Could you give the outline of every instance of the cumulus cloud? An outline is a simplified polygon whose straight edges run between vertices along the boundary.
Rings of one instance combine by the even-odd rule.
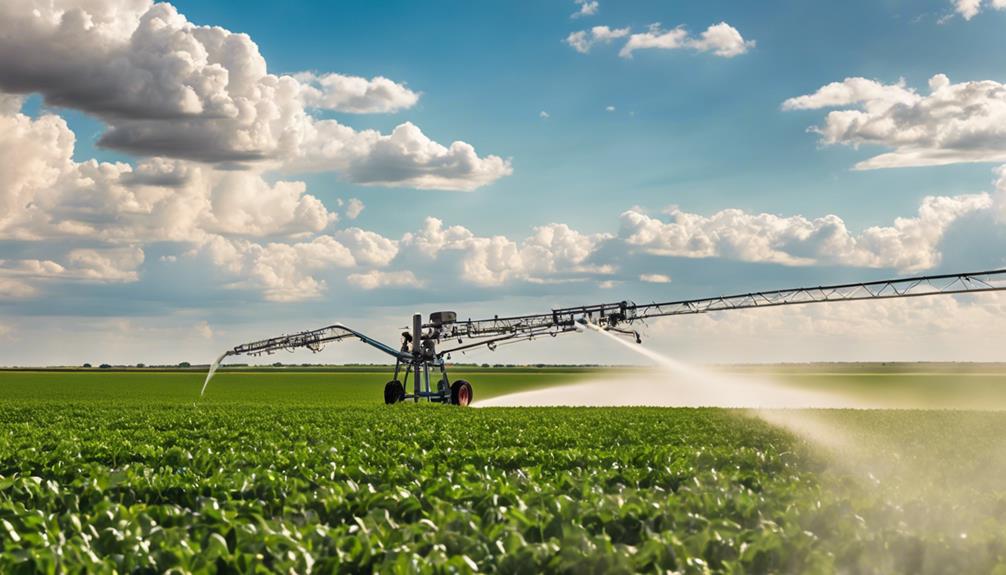
[[[570,18],[576,18],[594,15],[599,11],[599,0],[574,0],[574,2],[578,7],[578,11],[572,14]]]
[[[418,102],[420,95],[401,84],[384,77],[378,76],[370,79],[333,73],[319,75],[311,72],[304,72],[293,75],[301,83],[304,102],[309,107],[359,114],[392,113],[410,108]]]
[[[129,282],[136,281],[138,277],[137,268],[144,260],[144,251],[136,246],[127,248],[95,249],[75,249],[68,252],[66,258],[70,268],[64,271],[83,279],[105,282]]]
[[[629,27],[613,29],[606,26],[594,26],[588,31],[577,31],[569,34],[565,40],[566,43],[578,52],[586,54],[596,44],[600,43],[607,44],[616,39],[625,37],[631,32]]]
[[[335,232],[333,237],[349,248],[355,262],[363,265],[381,267],[388,265],[398,253],[398,242],[384,237],[374,232],[353,227]]]
[[[588,235],[573,230],[564,224],[551,224],[534,228],[532,235],[521,242],[502,236],[478,236],[463,226],[445,226],[441,220],[429,216],[419,232],[404,234],[400,244],[407,253],[417,255],[429,260],[435,260],[442,255],[454,261],[453,273],[463,282],[485,287],[497,286],[509,281],[536,279],[549,275],[610,273],[611,269],[589,265],[588,259],[598,244],[612,236],[604,234]]]
[[[216,170],[210,167],[176,160],[150,159],[133,166],[128,164],[73,160],[75,136],[61,118],[47,113],[36,119],[17,112],[0,116],[0,172],[6,176],[0,182],[0,238],[35,240],[76,237],[120,243],[158,241],[198,241],[208,234],[219,233],[249,236],[267,236],[320,232],[337,218],[315,197],[307,194],[303,182],[278,181],[269,184],[260,173]]]
[[[357,198],[350,198],[347,203],[345,211],[346,218],[350,220],[356,219],[362,212],[366,208],[363,202]]]
[[[472,145],[456,140],[448,148],[430,139],[414,124],[407,122],[398,126],[387,136],[371,131],[358,133],[362,138],[363,153],[335,148],[329,143],[308,151],[294,165],[302,169],[318,169],[323,166],[338,165],[349,180],[366,185],[380,185],[384,186],[405,185],[421,189],[438,189],[460,191],[471,191],[512,173],[511,161],[495,156],[479,157]]]
[[[659,23],[652,24],[646,32],[632,34],[618,54],[624,58],[631,58],[634,52],[643,49],[661,49],[665,50],[684,49],[691,49],[698,52],[711,52],[719,57],[731,58],[745,53],[757,44],[752,40],[745,40],[737,29],[724,22],[709,26],[699,37],[694,37],[682,26],[667,30],[662,29]]]
[[[953,197],[925,197],[916,217],[895,219],[894,225],[869,227],[858,234],[850,232],[840,217],[832,215],[811,219],[801,216],[784,217],[772,214],[752,214],[736,209],[723,210],[708,216],[685,212],[677,208],[668,209],[669,222],[650,216],[635,208],[622,213],[620,237],[629,245],[655,255],[701,258],[718,257],[743,261],[773,263],[793,266],[823,264],[896,269],[908,272],[928,269],[938,264],[941,256],[939,245],[947,229],[963,216],[993,208],[993,199],[988,193]]]
[[[663,284],[672,282],[670,275],[660,274],[641,274],[639,277],[640,281],[648,283],[654,283]]]
[[[351,274],[346,278],[349,284],[361,289],[368,290],[372,290],[387,287],[423,287],[424,283],[417,279],[413,272],[406,270],[395,272],[387,272],[379,270],[372,270],[368,272]]]
[[[614,271],[610,266],[589,264],[589,259],[600,244],[613,238],[613,234],[585,234],[571,228],[565,224],[552,223],[534,228],[530,236],[522,242],[520,252],[524,267],[532,276],[537,275],[542,276],[571,273],[600,274],[609,274]]]
[[[754,40],[745,40],[737,29],[724,22],[709,26],[698,38],[690,40],[688,47],[700,52],[711,52],[718,56],[728,58],[743,54],[757,45]]]
[[[989,8],[996,10],[1006,10],[1006,0],[951,0],[955,12],[960,15],[966,20],[970,20],[984,9]]]
[[[558,222],[538,227],[523,239],[499,235],[481,236],[463,226],[450,226],[430,217],[419,230],[396,240],[358,227],[333,230],[337,217],[300,182],[274,178],[256,170],[232,171],[177,159],[153,158],[135,164],[73,160],[75,137],[60,117],[45,113],[34,119],[19,112],[22,98],[0,97],[0,210],[0,238],[48,243],[50,258],[12,260],[0,264],[0,285],[7,297],[35,297],[46,281],[130,282],[139,279],[146,245],[156,242],[182,243],[219,265],[227,285],[259,291],[269,301],[293,301],[321,297],[333,281],[364,289],[398,285],[433,285],[433,277],[452,277],[460,285],[491,288],[515,281],[542,284],[590,280],[610,285],[639,273],[619,277],[619,251],[690,257],[715,257],[791,265],[819,263],[918,270],[931,268],[940,261],[940,243],[947,229],[967,214],[1003,209],[1002,194],[926,198],[916,217],[900,218],[891,225],[851,233],[837,215],[813,219],[724,210],[708,217],[671,209],[669,219],[652,217],[637,209],[623,213],[620,234],[585,234]],[[887,86],[864,81],[839,85],[789,102],[787,109],[807,109],[879,99],[914,103],[916,96],[902,85]],[[408,147],[425,162],[452,152],[402,125],[381,144]],[[359,214],[363,202],[350,200],[343,211],[348,220]],[[433,185],[451,171],[440,165],[424,184]],[[615,258],[598,258],[601,245],[610,247]],[[950,85],[938,77],[933,82],[936,92]],[[642,281],[654,281],[659,274],[643,274]]]
[[[203,249],[208,252],[214,263],[237,278],[232,286],[260,290],[266,300],[282,302],[297,301],[319,297],[327,286],[325,280],[316,278],[315,272],[335,268],[346,268],[354,266],[356,261],[348,248],[330,236],[321,236],[310,241],[291,244],[275,243],[260,244],[244,240],[231,240],[218,236],[207,241]]]
[[[812,128],[824,145],[875,145],[893,149],[856,164],[855,170],[901,167],[941,165],[971,162],[1006,162],[1006,84],[988,80],[953,84],[947,76],[938,73],[929,80],[929,95],[921,95],[901,81],[892,85],[862,78],[850,78],[823,86],[814,93],[787,99],[782,106],[784,110],[813,110],[827,108],[842,108],[828,112],[823,124]]]
[[[394,111],[412,106],[419,94],[385,78],[366,79],[339,75],[302,74],[299,78],[270,74],[256,44],[247,36],[216,27],[193,25],[170,4],[139,0],[60,1],[16,0],[0,4],[0,91],[15,93],[41,92],[48,104],[78,109],[100,116],[109,126],[98,144],[138,155],[170,157],[244,168],[257,163],[271,168],[333,170],[359,183],[470,190],[511,173],[510,162],[495,156],[479,157],[471,146],[458,140],[447,147],[433,142],[412,124],[403,124],[389,136],[373,130],[357,131],[334,120],[316,119],[306,111],[310,106],[354,112]],[[387,175],[374,174],[384,165],[390,169]]]
[[[32,297],[38,293],[38,289],[34,286],[23,280],[16,278],[6,277],[0,273],[0,300],[9,299],[22,299]]]
[[[386,268],[398,253],[398,241],[357,227],[324,233],[338,218],[318,199],[306,193],[304,183],[280,180],[271,182],[255,171],[227,171],[179,160],[153,159],[134,165],[73,160],[74,136],[61,118],[47,113],[35,119],[15,111],[0,118],[0,167],[7,177],[0,185],[0,238],[46,243],[63,254],[53,260],[6,262],[0,269],[8,297],[35,297],[42,282],[64,280],[123,282],[139,280],[139,266],[144,260],[141,246],[154,242],[177,242],[194,246],[192,253],[205,253],[223,270],[229,285],[260,291],[266,300],[294,301],[318,297],[326,290],[332,270],[354,268],[365,276],[370,268]],[[468,264],[475,278],[482,282],[494,264],[488,254],[480,265],[477,253]],[[355,197],[344,204],[346,217],[352,219],[360,214],[364,204]],[[372,273],[369,280],[356,278],[357,285],[394,281]],[[100,244],[99,248],[76,248],[76,240]]]
[[[308,241],[290,243],[272,242],[257,242],[217,235],[210,237],[192,251],[190,255],[205,253],[227,278],[232,278],[230,287],[260,291],[264,298],[271,301],[290,302],[316,298],[322,295],[329,286],[325,277],[341,270],[358,269],[346,279],[356,287],[394,285],[391,275],[412,274],[407,271],[386,276],[374,268],[387,267],[398,254],[398,241],[386,238],[374,232],[357,228],[349,228],[318,236]]]
[[[629,37],[618,53],[622,58],[631,58],[635,51],[647,49],[660,49],[664,50],[689,49],[699,52],[710,52],[721,57],[730,58],[746,53],[757,44],[752,40],[745,40],[738,30],[725,22],[721,22],[710,26],[697,37],[691,35],[683,25],[665,31],[659,23],[651,24],[646,31],[632,34],[629,27],[613,29],[606,26],[596,26],[588,30],[576,31],[567,36],[564,42],[580,53],[588,53],[595,44],[608,44],[617,39]]]
[[[563,224],[551,224],[535,228],[530,236],[521,241],[502,236],[480,236],[462,226],[446,226],[437,218],[428,218],[421,229],[394,240],[360,228],[350,228],[298,243],[261,243],[218,236],[209,239],[192,253],[206,253],[231,281],[230,287],[257,290],[270,301],[296,301],[320,297],[327,289],[332,278],[344,278],[350,286],[366,290],[388,287],[425,287],[447,276],[452,284],[491,288],[511,282],[555,283],[611,274],[615,268],[588,262],[599,244],[614,237],[609,234],[585,235]]]
[[[214,331],[207,321],[201,321],[194,327],[195,331],[203,338],[208,340],[214,338]]]
[[[7,297],[18,298],[32,297],[40,293],[38,286],[43,283],[51,281],[81,281],[93,283],[119,283],[136,281],[139,277],[138,268],[144,261],[144,252],[135,246],[124,248],[81,248],[69,250],[62,258],[62,263],[51,260],[28,259],[8,260],[0,260],[0,292],[5,292]]]

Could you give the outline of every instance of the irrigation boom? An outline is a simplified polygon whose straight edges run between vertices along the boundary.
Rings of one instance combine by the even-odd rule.
[[[225,353],[211,368],[210,375],[224,358],[233,355],[258,355],[303,348],[318,352],[328,343],[349,339],[357,339],[396,358],[394,376],[385,386],[385,402],[392,403],[412,399],[467,405],[472,397],[471,384],[463,380],[449,381],[446,371],[446,361],[452,353],[484,346],[493,350],[499,345],[580,331],[581,325],[588,324],[604,330],[631,336],[641,343],[641,335],[630,326],[636,322],[660,317],[790,305],[973,293],[1006,290],[1006,268],[972,273],[932,275],[879,281],[766,291],[707,298],[641,304],[625,301],[555,309],[541,314],[458,321],[455,312],[434,312],[425,324],[420,314],[414,314],[412,332],[402,332],[402,345],[397,349],[341,324],[240,345]],[[440,376],[435,389],[431,389],[430,368],[439,369]],[[404,389],[413,373],[413,393],[407,394]],[[403,382],[398,376],[404,372]]]

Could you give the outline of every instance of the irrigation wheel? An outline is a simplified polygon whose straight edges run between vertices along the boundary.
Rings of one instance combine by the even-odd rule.
[[[470,383],[464,380],[455,380],[451,387],[451,404],[462,406],[468,406],[472,400],[473,396],[472,387]]]
[[[386,384],[384,392],[385,403],[390,405],[400,402],[405,398],[405,390],[403,384],[397,380],[391,380]]]

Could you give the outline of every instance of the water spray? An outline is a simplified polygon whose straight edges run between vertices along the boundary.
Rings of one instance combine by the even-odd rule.
[[[223,361],[227,357],[233,353],[229,351],[222,354],[217,360],[212,363],[208,372],[200,393],[200,399],[204,396],[207,387],[210,381],[213,377]]]

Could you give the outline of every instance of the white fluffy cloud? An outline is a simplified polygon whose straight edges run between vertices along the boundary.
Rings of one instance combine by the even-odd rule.
[[[620,57],[631,58],[635,51],[647,49],[660,49],[664,50],[689,49],[699,52],[711,52],[719,57],[731,58],[745,53],[757,44],[752,40],[745,40],[738,30],[725,22],[721,22],[710,26],[697,37],[691,35],[683,25],[665,31],[659,23],[651,24],[646,31],[632,34],[630,27],[614,29],[605,26],[596,26],[588,30],[573,32],[565,39],[566,43],[580,53],[588,53],[595,44],[603,43],[608,44],[617,39],[629,37],[619,52]]]
[[[730,58],[745,53],[756,45],[755,40],[745,40],[737,29],[724,22],[720,22],[707,28],[699,37],[690,40],[688,47],[700,52],[710,52],[721,57]]]
[[[372,290],[387,287],[410,287],[417,288],[425,286],[424,282],[417,279],[413,272],[406,270],[395,272],[389,272],[378,270],[372,270],[368,272],[351,274],[346,278],[349,284],[361,289],[368,290]]]
[[[0,300],[11,299],[22,299],[32,297],[38,293],[38,289],[29,283],[16,278],[6,277],[0,272]]]
[[[621,236],[627,244],[655,255],[701,258],[719,257],[744,261],[797,265],[825,264],[896,269],[903,271],[925,270],[938,264],[940,260],[939,244],[949,226],[963,216],[992,208],[993,200],[988,193],[953,197],[929,197],[924,200],[916,218],[896,218],[894,225],[870,227],[857,234],[850,232],[841,218],[831,215],[813,219],[797,216],[786,217],[770,214],[752,214],[736,209],[723,210],[708,216],[684,212],[676,208],[668,210],[670,221],[661,220],[634,209],[623,212]]]
[[[13,0],[0,4],[0,91],[15,93],[40,92],[50,104],[83,110],[101,117],[109,126],[98,144],[140,155],[179,158],[239,167],[259,163],[271,168],[331,170],[364,184],[470,190],[511,173],[510,163],[496,156],[479,157],[471,146],[459,140],[446,147],[430,140],[413,124],[402,124],[389,136],[373,130],[357,131],[334,120],[317,120],[305,110],[309,106],[359,112],[392,111],[412,105],[418,95],[401,85],[382,78],[367,79],[336,75],[305,75],[303,83],[295,77],[270,75],[258,48],[247,35],[231,33],[223,28],[193,25],[170,4],[140,0]]]
[[[639,280],[646,283],[657,283],[659,284],[670,283],[672,280],[670,276],[665,274],[642,274],[639,276]]]
[[[585,54],[589,52],[593,45],[600,43],[608,44],[616,39],[626,37],[631,31],[629,27],[613,29],[606,26],[594,26],[588,31],[577,31],[570,34],[565,40],[566,43],[577,51]]]
[[[534,228],[531,236],[522,242],[520,252],[524,268],[533,276],[547,276],[556,274],[573,273],[607,274],[614,272],[611,267],[591,265],[586,262],[601,243],[614,237],[610,234],[585,234],[577,231],[564,224],[553,223]]]
[[[578,11],[572,14],[570,18],[576,18],[594,15],[599,11],[599,0],[574,0],[574,2],[578,7]]]
[[[76,162],[73,158],[75,137],[61,118],[47,113],[36,120],[17,112],[0,116],[0,172],[6,176],[0,183],[0,238],[31,240],[75,237],[119,243],[134,243],[154,241],[200,241],[206,234],[219,233],[249,236],[268,236],[319,232],[336,219],[316,197],[306,194],[303,182],[278,181],[271,184],[256,172],[219,171],[203,165],[174,160],[150,159],[134,167],[124,163]]]
[[[204,321],[201,321],[194,326],[195,331],[203,338],[209,340],[213,339],[214,335],[214,331],[208,322]]]
[[[968,214],[993,210],[1006,213],[1005,194],[926,198],[915,217],[897,219],[892,225],[851,232],[837,215],[811,218],[725,210],[706,216],[671,209],[667,221],[633,208],[622,215],[620,234],[585,234],[559,222],[537,227],[528,237],[480,236],[463,226],[449,226],[429,217],[421,229],[398,240],[356,227],[332,230],[337,218],[299,182],[271,181],[254,171],[227,171],[180,160],[152,159],[136,165],[73,160],[74,136],[61,118],[46,114],[34,119],[16,111],[16,99],[2,101],[8,113],[0,116],[0,169],[8,177],[0,183],[0,238],[47,243],[59,253],[46,260],[12,260],[0,265],[0,279],[7,297],[36,297],[47,281],[125,282],[138,280],[145,246],[155,242],[172,242],[186,246],[190,253],[205,253],[224,271],[226,285],[259,291],[268,300],[291,301],[320,297],[334,280],[365,289],[397,285],[429,285],[434,274],[454,278],[454,284],[493,287],[513,282],[550,283],[618,278],[620,257],[596,258],[602,245],[618,251],[689,257],[714,257],[790,265],[827,264],[925,270],[939,263],[941,239],[952,224]],[[822,101],[843,102],[872,97],[911,99],[907,90],[865,83],[825,91],[793,102],[792,108],[814,108]],[[347,219],[363,204],[343,203]],[[640,281],[655,281],[651,273]],[[85,239],[92,247],[78,246]]]
[[[37,294],[39,285],[51,281],[136,282],[144,256],[142,246],[154,242],[182,242],[188,244],[227,241],[224,237],[239,239],[247,269],[271,299],[289,299],[321,289],[282,266],[296,257],[308,260],[308,270],[318,260],[308,243],[288,250],[276,241],[261,247],[244,238],[273,237],[298,237],[320,233],[337,219],[318,199],[306,193],[303,182],[267,181],[257,172],[219,171],[207,166],[176,160],[152,159],[136,165],[73,160],[74,136],[61,118],[47,113],[34,120],[8,106],[7,113],[0,115],[0,172],[8,176],[0,184],[0,238],[46,243],[63,253],[54,260],[14,260],[0,266],[0,277],[7,292],[25,297]],[[80,240],[99,245],[93,249],[75,247]]]
[[[356,219],[361,214],[365,208],[365,206],[363,202],[357,198],[350,198],[346,205],[345,214],[347,219],[352,220]]]
[[[1006,0],[951,0],[955,12],[960,15],[966,20],[970,20],[985,8],[990,8],[996,10],[1006,10]]]
[[[332,235],[320,235],[308,241],[289,243],[272,242],[262,243],[220,236],[211,236],[191,253],[207,253],[214,264],[232,279],[231,287],[259,290],[267,300],[286,302],[316,298],[322,295],[329,285],[324,278],[340,270],[376,268],[386,267],[398,254],[398,242],[358,227],[335,231]],[[346,279],[353,285],[367,289],[393,284],[397,277],[413,277],[409,271],[385,274],[376,269],[351,273]]]
[[[405,234],[400,243],[408,253],[418,255],[433,261],[443,253],[445,258],[451,258],[456,262],[453,271],[460,281],[486,287],[494,286],[515,280],[531,280],[553,275],[610,273],[609,269],[589,266],[587,260],[599,243],[612,237],[604,234],[588,235],[573,230],[564,224],[552,224],[536,227],[530,237],[521,243],[504,236],[479,237],[463,226],[444,227],[442,220],[430,217],[425,220],[423,228],[417,232]]]
[[[28,297],[36,295],[39,291],[36,286],[40,283],[57,280],[66,281],[80,281],[98,283],[118,283],[135,281],[139,278],[138,268],[144,261],[145,254],[142,249],[135,247],[123,247],[121,248],[80,248],[69,250],[62,258],[62,263],[51,260],[28,259],[10,260],[0,260],[0,291],[7,292],[7,297]]]
[[[368,266],[384,267],[394,259],[398,252],[398,242],[384,237],[374,232],[354,227],[336,232],[333,236],[350,249],[355,261],[360,264]]]
[[[663,30],[659,24],[652,24],[646,32],[632,34],[618,54],[623,57],[630,58],[634,52],[643,49],[661,49],[668,50],[688,48],[700,52],[711,52],[718,56],[729,58],[745,53],[756,45],[754,41],[746,41],[735,28],[724,22],[709,26],[698,38],[692,36],[685,28],[680,26],[669,30]]]
[[[352,271],[343,277],[350,286],[366,290],[388,287],[425,287],[447,278],[451,287],[463,286],[494,287],[514,281],[546,283],[613,273],[613,267],[587,264],[599,243],[613,237],[605,234],[589,235],[580,233],[563,224],[552,224],[535,228],[531,236],[519,242],[504,236],[479,236],[462,226],[446,226],[436,218],[427,218],[422,228],[395,241],[368,230],[352,228],[317,237],[308,242],[263,244],[220,236],[212,237],[193,253],[203,252],[233,280],[232,287],[256,290],[271,301],[294,301],[320,297],[328,287],[328,278],[344,276],[339,270]]]
[[[132,282],[138,279],[137,267],[144,261],[144,253],[141,248],[133,247],[126,248],[96,249],[75,249],[68,252],[66,259],[70,267],[65,271],[71,274],[75,274],[82,279],[104,282]]]
[[[260,244],[243,240],[230,240],[218,236],[208,240],[204,246],[214,263],[237,278],[233,286],[260,290],[266,300],[282,302],[303,300],[319,297],[326,288],[326,281],[316,278],[316,273],[334,268],[347,268],[356,265],[355,257],[348,248],[330,236],[321,236],[310,241],[291,244],[277,243]]]
[[[970,162],[1006,162],[1006,84],[988,80],[953,84],[944,74],[937,74],[929,80],[930,94],[921,95],[901,82],[887,85],[863,78],[850,78],[824,86],[812,94],[787,99],[782,106],[784,110],[810,110],[826,108],[843,108],[828,113],[823,124],[813,128],[825,145],[878,145],[894,150],[855,164],[855,169],[867,169],[937,165]]]
[[[438,189],[460,191],[471,191],[512,173],[511,161],[495,156],[479,157],[472,145],[458,140],[446,147],[430,139],[414,124],[407,122],[396,127],[390,135],[382,135],[374,131],[359,132],[353,144],[361,149],[347,149],[337,145],[339,134],[344,128],[335,124],[326,125],[333,131],[333,139],[324,138],[316,142],[316,146],[306,151],[292,166],[307,170],[336,166],[352,181],[366,185],[379,185],[386,186],[405,185],[421,189]]]
[[[302,85],[304,102],[309,107],[359,114],[380,113],[393,113],[410,108],[418,102],[420,94],[409,89],[403,84],[397,83],[380,75],[370,79],[333,73],[320,75],[312,72],[305,72],[293,75]]]

